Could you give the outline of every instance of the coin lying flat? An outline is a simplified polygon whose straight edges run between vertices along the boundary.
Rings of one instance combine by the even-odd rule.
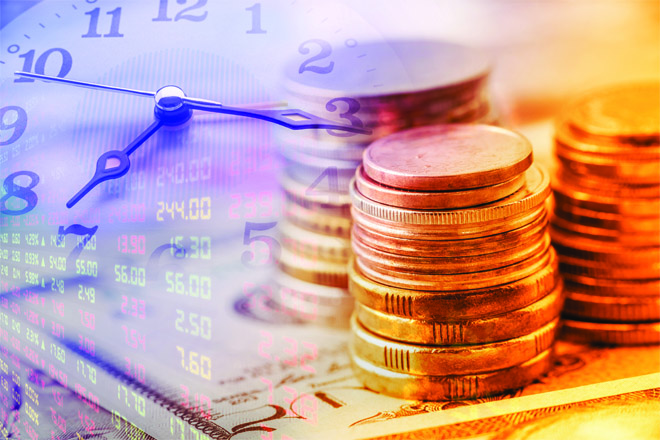
[[[520,135],[507,130],[491,126],[454,124],[429,127],[424,127],[402,132],[380,139],[368,147],[364,154],[364,169],[366,174],[374,180],[386,186],[412,190],[435,191],[458,190],[488,186],[502,183],[517,177],[530,167],[532,162],[532,148],[528,141]],[[407,154],[400,154],[403,148]]]
[[[614,322],[634,322],[660,321],[660,295],[644,296],[636,295],[632,296],[610,296],[599,294],[588,294],[568,288],[565,311],[565,316],[589,321]]]
[[[383,338],[365,329],[353,315],[351,319],[352,341],[353,351],[363,359],[379,367],[408,374],[449,375],[462,375],[479,373],[508,368],[532,359],[552,346],[560,318],[556,318],[546,325],[523,336],[503,341],[477,345],[429,346],[404,343]]]
[[[285,273],[308,282],[332,287],[347,287],[348,283],[347,273],[345,264],[311,259],[300,255],[297,255],[286,248],[282,248],[279,262],[279,266]]]
[[[628,323],[600,323],[585,321],[579,321],[571,319],[563,320],[562,338],[581,343],[594,343],[610,345],[637,345],[660,344],[660,322]]]
[[[371,390],[400,398],[412,400],[460,400],[473,399],[495,395],[511,390],[523,387],[548,371],[552,365],[553,357],[552,349],[547,350],[534,358],[526,362],[511,368],[486,373],[457,376],[453,375],[446,376],[418,375],[397,372],[379,367],[363,359],[351,347],[351,352],[353,369],[357,377]]]
[[[415,344],[442,345],[459,345],[482,344],[516,338],[532,332],[542,327],[559,316],[563,303],[563,288],[560,282],[551,293],[526,307],[498,315],[487,315],[481,318],[466,320],[455,319],[444,321],[426,321],[400,317],[375,310],[358,303],[356,307],[357,320],[368,330],[385,338]]]
[[[347,262],[350,255],[350,240],[335,236],[316,233],[297,226],[288,220],[285,220],[279,223],[279,227],[281,244],[296,254],[304,256],[314,260],[319,260],[342,263]]]
[[[341,216],[323,214],[311,209],[306,208],[293,202],[287,201],[285,204],[285,214],[287,219],[292,223],[311,231],[343,238],[350,238],[351,224],[351,219]]]
[[[523,308],[543,298],[556,287],[559,282],[558,260],[553,252],[550,262],[540,270],[529,276],[513,283],[499,285],[477,290],[447,291],[425,291],[397,288],[374,282],[362,274],[355,263],[349,263],[349,290],[358,302],[372,309],[391,315],[420,320],[446,321],[479,318],[498,315]]]
[[[362,167],[358,167],[355,176],[357,190],[367,198],[386,205],[412,209],[444,209],[468,207],[492,202],[508,196],[519,190],[524,185],[525,179],[524,173],[506,181],[489,186],[464,190],[440,191],[430,191],[408,190],[389,187],[376,182],[365,173]]]

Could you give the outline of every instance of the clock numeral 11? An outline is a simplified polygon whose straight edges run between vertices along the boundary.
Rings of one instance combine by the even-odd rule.
[[[108,15],[112,16],[112,19],[109,33],[102,35],[98,33],[98,25],[101,9],[96,8],[84,14],[90,16],[90,22],[88,32],[81,37],[84,38],[116,37],[123,37],[124,35],[119,32],[120,21],[121,17],[121,7],[118,7],[113,10],[106,13]]]

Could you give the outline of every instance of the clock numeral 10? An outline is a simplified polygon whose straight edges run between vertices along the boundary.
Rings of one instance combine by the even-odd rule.
[[[70,71],[72,67],[72,55],[67,50],[60,48],[52,48],[42,53],[36,60],[35,64],[34,59],[36,53],[34,49],[18,56],[24,60],[22,71],[31,73],[33,64],[34,64],[34,73],[45,75],[46,64],[50,56],[56,53],[59,53],[61,57],[61,64],[59,72],[56,76],[63,79]],[[34,79],[30,78],[19,77],[14,80],[15,83],[30,82],[34,82]]]
[[[112,19],[109,33],[102,35],[98,33],[98,25],[101,8],[96,8],[84,14],[90,16],[90,22],[88,32],[81,37],[84,38],[116,37],[123,37],[124,35],[119,32],[120,21],[121,17],[121,7],[118,7],[113,10],[106,13],[108,15],[112,16]]]

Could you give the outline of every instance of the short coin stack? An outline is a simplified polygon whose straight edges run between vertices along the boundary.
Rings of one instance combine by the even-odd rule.
[[[563,300],[557,260],[547,232],[546,202],[550,194],[549,175],[532,163],[532,147],[520,134],[488,125],[451,124],[418,128],[390,135],[370,145],[351,188],[353,223],[352,245],[356,257],[349,269],[350,289],[358,304],[352,319],[351,355],[356,373],[368,388],[403,398],[429,400],[478,398],[523,386],[548,370]]]
[[[450,43],[431,41],[409,41],[359,44],[350,39],[346,44],[334,49],[325,69],[312,69],[304,62],[308,55],[296,60],[287,68],[285,82],[289,105],[346,124],[369,128],[373,131],[371,135],[354,135],[336,130],[278,131],[278,145],[285,164],[281,182],[286,198],[286,214],[280,225],[282,251],[280,263],[281,272],[275,276],[280,294],[272,298],[288,311],[317,322],[347,325],[354,303],[347,290],[348,284],[347,264],[350,256],[350,211],[349,184],[361,162],[364,149],[374,140],[387,134],[419,125],[458,122],[493,121],[494,115],[487,88],[490,61],[482,52]],[[499,192],[522,185],[520,178],[514,182],[507,182]],[[310,49],[322,43],[313,40],[302,47]]]
[[[555,207],[552,223],[552,239],[559,255],[567,293],[564,330],[566,337],[576,341],[609,344],[639,344],[660,343],[660,83],[625,85],[598,90],[575,102],[565,111],[557,122],[555,147],[560,166],[554,183]]]

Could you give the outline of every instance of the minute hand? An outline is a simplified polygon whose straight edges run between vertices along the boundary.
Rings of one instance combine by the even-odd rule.
[[[248,117],[253,118],[260,119],[280,125],[293,130],[312,129],[333,129],[362,134],[370,134],[371,130],[361,127],[363,126],[338,124],[332,121],[311,114],[299,109],[265,110],[260,110],[225,106],[216,102],[194,98],[184,97],[183,102],[191,108],[197,110]]]

